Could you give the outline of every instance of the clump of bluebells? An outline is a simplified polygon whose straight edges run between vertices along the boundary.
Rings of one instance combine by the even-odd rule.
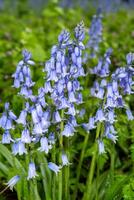
[[[96,140],[98,144],[99,153],[101,154],[105,152],[104,144],[103,140],[106,139],[112,140],[115,144],[118,138],[117,132],[115,129],[114,125],[117,120],[117,115],[116,113],[118,109],[125,109],[128,119],[129,120],[133,120],[134,118],[130,109],[126,104],[124,99],[124,95],[129,94],[133,94],[133,76],[134,70],[132,66],[134,59],[134,54],[130,53],[126,56],[127,63],[126,67],[117,68],[114,73],[110,73],[109,67],[111,63],[110,56],[112,52],[112,49],[108,49],[104,56],[104,58],[99,59],[98,65],[91,69],[90,68],[90,73],[96,76],[97,77],[90,91],[90,95],[96,98],[100,99],[100,105],[95,115],[89,118],[89,122],[87,124],[83,124],[83,127],[88,131],[89,131],[96,128],[96,127],[100,127],[98,132],[96,136]]]
[[[91,57],[95,56],[98,49],[99,44],[102,40],[102,32],[101,15],[99,12],[94,17],[89,31],[90,39],[87,46],[91,49],[91,55],[85,54],[85,47],[83,42],[85,35],[84,24],[82,22],[77,25],[74,31],[74,37],[72,38],[67,30],[63,30],[58,37],[58,43],[52,47],[50,58],[45,64],[43,71],[44,75],[44,84],[38,89],[37,94],[34,95],[33,88],[36,83],[32,81],[31,70],[32,66],[36,63],[30,58],[32,57],[31,53],[26,50],[22,52],[23,59],[18,63],[16,71],[13,75],[14,81],[13,87],[18,90],[18,94],[22,99],[23,105],[18,116],[13,112],[9,103],[5,103],[4,110],[0,118],[0,126],[3,131],[1,143],[6,145],[10,145],[13,156],[18,156],[19,160],[21,155],[26,158],[26,170],[25,179],[33,183],[34,179],[39,177],[39,165],[45,166],[43,173],[46,169],[53,172],[57,175],[62,172],[62,170],[71,164],[66,147],[66,141],[75,134],[79,125],[77,119],[79,116],[83,115],[84,108],[79,111],[79,105],[83,103],[82,89],[79,79],[81,77],[85,78],[85,73],[82,64],[87,61],[87,57],[82,56],[85,55]],[[91,113],[88,123],[84,123],[83,126],[89,134],[92,129],[96,129],[96,141],[98,145],[98,151],[100,155],[105,152],[104,140],[110,140],[115,143],[117,142],[118,136],[115,126],[115,122],[117,121],[118,109],[124,109],[129,120],[133,120],[134,118],[130,109],[125,102],[124,96],[127,95],[133,94],[133,82],[134,70],[133,66],[134,58],[134,54],[130,53],[126,56],[127,63],[125,67],[117,68],[114,72],[110,73],[110,68],[111,62],[110,57],[112,53],[112,49],[108,49],[105,53],[103,57],[98,59],[98,63],[95,67],[88,70],[95,79],[93,85],[90,89],[90,95],[99,100],[98,108],[95,113]],[[15,176],[11,178],[7,184],[7,187],[13,188],[18,181],[22,178],[20,174],[15,174]],[[47,163],[38,163],[35,154],[37,155],[42,154],[47,159]],[[44,174],[42,176],[44,179]]]
[[[33,87],[35,83],[32,81],[31,72],[31,68],[35,64],[31,57],[31,53],[26,50],[22,51],[23,59],[18,63],[16,71],[13,75],[14,81],[13,87],[18,90],[18,95],[22,97],[23,101],[23,107],[18,117],[15,115],[11,109],[10,111],[9,103],[5,103],[5,110],[0,119],[0,127],[4,130],[2,138],[2,144],[11,144],[12,155],[17,156],[29,155],[29,164],[27,174],[27,181],[39,176],[36,170],[36,164],[34,156],[32,154],[33,151],[37,151],[37,155],[40,152],[44,152],[44,156],[48,154],[57,141],[57,146],[61,137],[67,137],[73,136],[77,125],[76,117],[79,113],[77,106],[83,102],[81,91],[82,87],[80,85],[78,78],[85,75],[82,65],[82,52],[85,48],[83,42],[85,34],[83,21],[81,23],[76,26],[74,33],[74,39],[72,40],[68,31],[64,30],[61,33],[58,38],[58,44],[53,46],[51,50],[51,58],[46,62],[44,70],[45,74],[44,78],[45,82],[43,86],[38,89],[38,93],[36,96],[33,92]],[[60,152],[59,156],[61,156],[60,161],[55,159],[56,163],[51,162],[51,156],[48,156],[48,168],[57,174],[63,167],[70,164],[70,163],[64,149],[64,145],[60,143]],[[8,187],[12,188],[22,176],[15,175],[8,183]],[[16,137],[16,130],[19,130],[19,132]],[[60,128],[62,123],[62,129]]]

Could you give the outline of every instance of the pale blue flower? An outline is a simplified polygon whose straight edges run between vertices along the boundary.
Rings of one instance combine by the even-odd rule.
[[[38,176],[36,172],[35,164],[32,162],[30,163],[29,163],[28,176],[27,178],[28,180],[36,177],[37,176]]]
[[[64,153],[62,153],[62,166],[66,166],[70,164],[70,162],[69,162],[66,154]]]
[[[98,146],[99,154],[101,154],[105,153],[105,151],[104,144],[102,140],[98,140]]]
[[[12,140],[9,130],[7,130],[3,133],[2,138],[2,144],[10,144],[10,143]]]
[[[13,188],[20,179],[20,176],[17,175],[13,177],[8,181],[9,182],[5,184],[11,189],[9,190],[13,190]]]
[[[59,171],[60,173],[61,166],[56,165],[55,163],[49,162],[48,165],[49,169],[50,169],[55,172],[56,176]]]
[[[12,144],[12,153],[15,155],[19,154],[20,155],[26,154],[27,152],[27,151],[23,142],[19,141],[18,141]]]
[[[130,109],[128,109],[130,108],[126,109],[126,113],[128,118],[128,120],[133,120],[134,118]]]
[[[48,139],[46,137],[42,137],[40,140],[40,143],[41,147],[37,149],[42,152],[43,150],[47,155],[49,151],[52,147],[52,146],[48,144]]]
[[[110,133],[109,132],[106,136],[107,138],[111,140],[115,143],[116,143],[118,136]]]
[[[97,121],[101,122],[105,120],[105,116],[103,110],[100,108],[99,108],[96,113],[95,119],[96,123]]]
[[[68,137],[73,136],[74,135],[74,131],[75,131],[73,126],[71,126],[73,125],[69,123],[67,124],[66,124],[63,131],[62,130],[62,135]]]
[[[61,118],[60,115],[58,111],[57,111],[53,113],[53,121],[54,123],[58,123],[61,122]]]
[[[25,128],[22,132],[21,139],[22,142],[25,143],[31,143],[31,139],[29,130]]]
[[[26,110],[22,110],[19,117],[19,118],[15,121],[19,124],[27,125],[26,124],[27,111]]]

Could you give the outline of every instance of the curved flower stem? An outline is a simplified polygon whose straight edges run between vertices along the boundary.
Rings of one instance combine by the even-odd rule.
[[[73,195],[73,199],[76,200],[78,187],[79,180],[81,172],[82,162],[83,164],[84,155],[88,140],[89,136],[89,134],[86,134],[85,137],[82,150],[81,152],[80,159],[77,169],[77,174],[75,187]]]
[[[55,200],[56,198],[56,176],[54,173],[54,177],[53,175],[51,185],[52,189],[52,199]],[[55,145],[54,143],[52,154],[52,160],[55,164],[56,160],[55,149]]]
[[[95,145],[94,150],[95,148],[93,155],[91,163],[91,166],[89,171],[86,185],[86,189],[83,197],[83,200],[89,200],[90,198],[91,193],[92,189],[91,190],[92,186],[92,182],[94,174],[96,164],[98,149],[97,143],[95,143]],[[96,139],[98,138],[100,133],[101,127],[101,123],[99,122],[97,127],[96,134]]]
[[[97,187],[96,192],[96,200],[99,200],[98,194],[99,184],[98,186],[99,178],[99,172],[100,174],[99,169],[99,156],[98,154],[97,161],[97,170],[96,183],[96,189]]]
[[[35,198],[37,200],[41,200],[40,196],[38,192],[37,182],[35,178],[33,181],[33,186],[34,194],[33,198],[34,196],[33,200]]]
[[[111,153],[111,159],[110,168],[111,174],[114,174],[114,168],[115,154],[113,153]],[[114,153],[114,144],[112,144],[112,150]]]
[[[69,198],[69,173],[70,169],[69,165],[68,165],[64,167],[64,196],[65,194],[64,198],[65,200],[69,200],[70,196]],[[69,160],[69,151],[68,153],[69,147],[69,138],[65,138],[65,147],[66,149],[65,150],[68,157]]]
[[[64,110],[61,111],[61,116],[62,120],[60,125],[60,129],[59,144],[60,148],[59,157],[59,163],[61,163],[61,159],[63,147],[63,139],[62,132],[64,128],[64,120],[63,122],[64,118],[63,120],[64,116]],[[62,200],[62,179],[63,173],[62,175],[62,170],[61,170],[58,175],[58,181],[59,181],[58,185],[59,183],[58,188],[58,200]]]
[[[46,159],[42,153],[39,154],[38,152],[38,158],[40,162],[42,162],[40,165],[40,169],[42,178],[43,186],[45,195],[45,199],[47,200],[51,200],[51,188],[50,179],[51,179],[49,171],[47,168],[47,163]]]
[[[8,188],[9,190],[9,186],[5,187],[0,193],[1,196]]]

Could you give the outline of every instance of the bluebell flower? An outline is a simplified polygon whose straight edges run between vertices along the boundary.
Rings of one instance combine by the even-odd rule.
[[[34,134],[37,135],[35,134],[40,135],[44,132],[43,129],[41,122],[39,124],[39,122],[35,124],[34,123],[33,133],[31,134]],[[46,131],[47,131],[47,130],[46,129]]]
[[[26,143],[31,143],[31,138],[29,130],[25,128],[22,132],[21,138],[21,142]]]
[[[67,43],[69,41],[70,35],[68,31],[67,30],[63,30],[59,36],[58,39],[59,43]]]
[[[58,123],[61,122],[61,118],[60,115],[58,111],[57,111],[53,113],[53,121],[54,123]]]
[[[75,97],[75,95],[73,91],[70,91],[68,94],[69,102],[72,103],[73,103],[77,101]]]
[[[45,92],[46,93],[50,92],[51,94],[52,90],[51,83],[50,81],[46,81],[44,86]]]
[[[43,130],[43,132],[47,132],[46,131],[49,127],[50,125],[50,121],[44,119],[46,118],[42,117],[41,121],[41,125]]]
[[[73,125],[73,127],[77,127],[78,126],[75,116],[71,115],[70,114],[68,121],[69,123]]]
[[[26,110],[22,110],[19,117],[16,121],[17,123],[21,124],[26,125],[27,111]]]
[[[2,142],[1,140],[2,144],[10,144],[10,143],[12,140],[9,130],[7,130],[3,133],[2,138]]]
[[[111,123],[113,124],[115,121],[115,117],[116,117],[114,113],[114,109],[108,109],[106,115],[106,120]]]
[[[81,85],[80,84],[78,80],[76,79],[75,78],[72,82],[73,86],[73,90],[76,91],[76,90],[78,91],[83,88],[79,86]]]
[[[113,125],[108,122],[106,122],[105,125],[105,136],[109,135],[107,134],[111,134],[115,135],[117,133],[116,130],[115,130]]]
[[[110,76],[109,75],[110,70],[109,72],[109,66],[111,63],[110,56],[112,52],[112,49],[108,49],[104,55],[104,57],[99,59],[98,65],[96,66],[92,69],[90,71],[91,74],[95,74],[103,78],[104,77]]]
[[[95,119],[96,123],[97,121],[101,122],[105,120],[106,120],[103,110],[100,108],[99,108],[96,113]]]
[[[75,35],[76,39],[80,42],[83,41],[83,40],[85,36],[84,24],[83,21],[81,22],[76,26],[75,31]]]
[[[113,87],[112,83],[108,83],[107,86],[107,97],[112,97],[113,99],[114,96]]]
[[[36,108],[33,107],[31,110],[32,119],[34,124],[39,123],[40,119],[39,118]]]
[[[127,113],[128,120],[133,120],[134,118],[130,109],[128,107],[126,110],[126,115]]]
[[[74,116],[76,115],[76,111],[75,108],[73,104],[70,104],[69,109],[68,107],[68,112],[66,112],[66,114]]]
[[[84,108],[83,108],[79,111],[79,115],[82,119],[83,118],[86,112]]]
[[[62,153],[62,166],[66,166],[70,164],[70,162],[69,162],[66,154],[64,153]]]
[[[128,65],[132,64],[132,63],[134,60],[134,53],[128,53],[126,57],[127,63]]]
[[[56,144],[55,143],[56,139],[55,138],[55,134],[52,132],[51,132],[48,137],[48,141],[50,145]]]
[[[36,107],[37,114],[40,118],[41,117],[43,116],[43,112],[42,107],[39,102],[38,104],[37,102]]]
[[[42,137],[40,140],[40,142],[41,146],[38,150],[42,152],[43,150],[47,155],[49,151],[52,147],[52,146],[48,144],[48,139],[46,137]]]
[[[95,122],[95,118],[94,117],[90,117],[88,123],[85,123],[82,125],[85,130],[88,131],[92,130],[92,129],[96,128]]]
[[[17,117],[10,109],[9,112],[9,116],[12,120],[16,120],[17,118]]]
[[[32,90],[30,89],[25,85],[23,85],[20,90],[19,94],[22,95],[24,95],[25,98],[30,98],[30,97],[32,94]]]
[[[13,129],[14,128],[13,123],[13,121],[15,121],[17,117],[16,116],[10,109],[9,111],[9,103],[5,103],[5,113],[4,111],[0,119],[0,127],[1,127],[6,130]]]
[[[69,108],[69,104],[66,98],[65,97],[61,97],[60,101],[61,103],[60,107],[58,108],[60,109],[64,109]]]
[[[93,87],[92,86],[90,93],[91,91],[91,95],[98,98],[103,99],[105,90],[103,89],[105,88],[101,87],[97,81],[95,81]]]
[[[30,180],[28,179],[32,179],[36,177],[37,176],[38,176],[36,172],[36,170],[34,162],[30,162],[29,164],[28,175],[27,179]]]
[[[68,137],[73,136],[74,135],[74,131],[75,131],[73,126],[69,123],[68,122],[65,126],[63,132],[62,130],[62,135]]]
[[[125,102],[123,100],[122,96],[120,94],[116,99],[115,103],[116,101],[116,107],[121,108],[123,108],[125,106]]]
[[[93,16],[93,17],[90,28],[89,29],[89,40],[87,45],[88,46],[86,47],[91,49],[91,56],[94,57],[95,57],[96,53],[97,51],[98,53],[99,45],[99,44],[102,40],[102,16],[100,12],[97,12],[97,14]]]
[[[111,140],[115,143],[116,143],[118,136],[110,133],[109,132],[106,136],[107,138]]]
[[[115,108],[116,107],[116,103],[114,98],[110,97],[107,97],[106,101],[105,108]]]
[[[89,119],[88,126],[89,124],[88,129],[91,130],[93,129],[96,128],[95,122],[95,118],[94,117],[90,117]]]
[[[25,48],[22,52],[24,62],[28,63],[26,62],[31,59],[31,55],[32,56],[30,52],[28,52]]]
[[[20,179],[20,176],[17,175],[13,177],[8,181],[9,182],[5,184],[11,189],[9,190],[13,190],[13,188]]]
[[[77,97],[77,101],[76,104],[78,105],[83,103],[83,97],[81,93],[78,93],[76,99]]]
[[[62,67],[60,62],[56,62],[56,72],[57,74],[61,74],[62,72]],[[57,59],[58,59],[58,58],[57,57]]]
[[[99,139],[98,142],[98,146],[99,154],[101,154],[105,153],[105,150],[103,141]]]
[[[20,155],[26,154],[27,152],[27,151],[23,142],[19,141],[18,141],[12,144],[12,153],[15,155],[19,154]]]
[[[24,95],[25,98],[29,98],[32,93],[31,87],[36,83],[32,82],[30,70],[29,65],[34,65],[34,63],[31,59],[31,53],[26,50],[25,49],[22,53],[23,57],[23,61],[22,59],[18,64],[16,71],[12,76],[14,79],[14,85],[12,85],[16,88],[20,88],[20,90],[19,94]]]
[[[49,162],[48,164],[48,168],[55,172],[56,176],[59,171],[60,173],[61,166],[56,165],[55,163]]]

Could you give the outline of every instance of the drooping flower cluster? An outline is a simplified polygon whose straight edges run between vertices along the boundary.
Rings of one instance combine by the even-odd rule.
[[[12,143],[12,152],[14,156],[18,155],[29,154],[29,149],[32,150],[33,146],[39,151],[48,154],[53,145],[56,141],[55,136],[59,137],[56,132],[51,132],[51,126],[55,126],[55,130],[59,130],[60,124],[64,120],[64,126],[61,135],[68,137],[73,135],[77,124],[75,116],[78,112],[74,106],[82,103],[82,96],[80,92],[81,88],[80,84],[78,80],[79,76],[84,76],[84,71],[82,67],[82,51],[84,50],[84,46],[82,42],[84,38],[84,27],[83,23],[79,23],[75,29],[75,38],[72,42],[70,39],[70,35],[68,31],[62,31],[58,38],[58,44],[54,46],[51,51],[51,56],[50,60],[46,62],[45,68],[46,76],[46,81],[43,87],[38,89],[38,94],[34,96],[32,89],[34,85],[31,76],[30,66],[35,64],[31,59],[31,54],[25,50],[22,53],[24,59],[18,63],[16,71],[13,75],[14,81],[14,87],[20,89],[19,95],[21,95],[23,99],[23,108],[20,112],[18,118],[9,108],[9,103],[5,103],[5,110],[0,119],[0,127],[4,128],[4,133],[2,139],[2,144],[7,144]],[[49,162],[48,167],[57,174],[62,167],[70,164],[67,157],[66,153],[61,153],[61,160],[62,162],[60,166],[56,165],[55,163]],[[35,163],[31,153],[30,158],[27,178],[28,180],[36,177],[37,176]],[[10,135],[10,129],[14,130],[19,127],[17,134],[13,131]],[[18,181],[19,179],[13,177],[13,180]],[[60,116],[62,112],[64,112],[64,116]],[[46,98],[46,94],[47,96],[47,101]]]
[[[132,53],[129,53],[126,58],[127,60],[127,67],[118,68],[110,77],[110,73],[109,66],[111,63],[110,59],[111,49],[106,52],[106,53],[103,60],[105,62],[99,61],[99,62],[97,66],[90,70],[91,74],[94,74],[98,76],[99,80],[95,81],[93,86],[91,89],[91,95],[98,98],[102,101],[101,105],[97,111],[95,116],[94,117],[90,117],[88,124],[84,124],[84,128],[88,131],[89,131],[95,128],[99,123],[103,124],[104,130],[102,133],[101,131],[97,137],[99,152],[100,154],[105,152],[103,140],[103,138],[107,138],[111,140],[115,143],[117,140],[117,133],[114,127],[114,123],[118,120],[116,116],[115,111],[120,108],[124,108],[126,111],[126,115],[127,113],[128,120],[133,120],[133,116],[130,109],[127,107],[123,99],[123,94],[132,94],[133,92],[132,88],[134,81],[133,83],[133,78],[134,70],[132,67],[132,62],[134,61],[134,57]],[[108,77],[108,80],[106,80],[106,77]]]
[[[96,57],[96,54],[99,50],[99,45],[101,41],[102,43],[102,28],[103,30],[102,23],[102,18],[101,9],[98,9],[97,13],[95,14],[97,15],[94,15],[92,20],[91,23],[89,30],[89,40],[86,46],[86,49],[91,51],[89,52],[87,51],[84,55],[84,61],[86,64],[86,61],[90,58]]]
[[[14,126],[13,123],[17,118],[15,114],[9,109],[9,105],[10,107],[9,103],[5,103],[5,110],[2,115],[0,119],[0,126],[4,131],[2,138],[2,143],[5,144],[10,144],[11,141],[13,141],[13,138],[12,140],[10,132],[13,128],[14,130]]]
[[[82,96],[80,92],[81,87],[79,82],[78,79],[80,76],[84,76],[84,71],[82,67],[82,50],[84,50],[84,46],[82,42],[84,38],[84,27],[82,21],[75,29],[75,39],[74,41],[70,41],[70,34],[66,31],[62,31],[62,32],[59,36],[58,41],[59,39],[59,44],[55,46],[52,47],[50,60],[46,63],[44,71],[47,72],[46,78],[46,82],[44,87],[45,89],[45,93],[50,93],[51,97],[56,108],[54,113],[53,114],[53,123],[58,123],[62,121],[60,120],[64,120],[60,115],[60,111],[64,109],[64,115],[68,115],[66,124],[63,131],[62,130],[62,135],[66,136],[67,137],[72,136],[74,133],[75,127],[77,124],[75,120],[76,111],[75,106],[75,104],[79,104],[82,103]]]
[[[29,65],[34,65],[34,63],[31,59],[31,53],[25,50],[24,49],[22,53],[23,55],[23,60],[22,60],[18,63],[16,71],[12,76],[14,79],[14,85],[12,85],[16,88],[20,88],[20,93],[22,96],[23,94],[25,98],[29,98],[32,94],[32,89],[31,91],[32,86],[36,83],[32,82],[30,70]]]

